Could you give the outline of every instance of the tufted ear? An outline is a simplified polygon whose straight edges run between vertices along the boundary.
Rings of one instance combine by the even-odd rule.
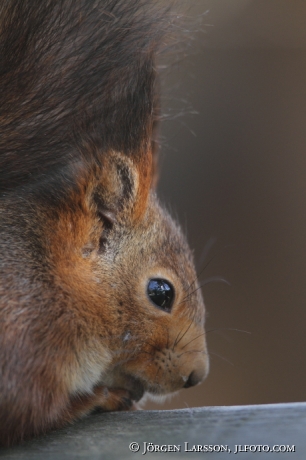
[[[139,219],[144,213],[146,208],[149,191],[152,185],[153,173],[153,157],[151,153],[136,160],[117,152],[111,152],[105,159],[95,187],[92,194],[92,198],[98,214],[105,220],[112,224],[128,217],[131,219]]]

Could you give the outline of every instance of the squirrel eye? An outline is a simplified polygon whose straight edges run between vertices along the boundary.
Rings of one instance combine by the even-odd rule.
[[[167,281],[163,279],[151,279],[148,283],[147,289],[147,293],[151,301],[158,307],[167,312],[170,312],[172,305],[174,297],[174,289],[171,284]]]

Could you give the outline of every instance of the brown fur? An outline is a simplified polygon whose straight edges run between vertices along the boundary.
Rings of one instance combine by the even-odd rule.
[[[130,409],[144,394],[163,395],[200,382],[208,371],[208,362],[204,329],[204,307],[194,268],[192,254],[178,226],[160,205],[152,185],[156,177],[155,156],[152,150],[153,108],[155,95],[151,78],[143,76],[149,97],[149,110],[141,122],[146,126],[135,130],[136,139],[126,143],[112,142],[113,133],[96,129],[102,115],[98,113],[94,123],[84,127],[80,121],[75,124],[80,130],[71,137],[71,151],[67,151],[60,120],[49,107],[45,114],[40,107],[39,94],[35,94],[35,103],[27,114],[22,112],[22,102],[26,101],[29,93],[20,92],[15,86],[9,88],[9,100],[16,99],[15,107],[19,125],[11,122],[12,114],[8,117],[0,153],[0,165],[9,165],[2,184],[3,191],[0,202],[0,444],[7,445],[70,423],[98,407],[104,410]],[[168,280],[175,289],[174,303],[170,312],[157,308],[147,295],[147,283],[153,277]],[[52,151],[54,138],[62,154],[52,157],[47,151],[48,139],[41,140],[37,132],[46,125]],[[143,48],[143,59],[153,64],[152,46]],[[29,138],[23,138],[28,122],[34,145],[29,147]],[[138,101],[139,112],[148,110],[147,98]],[[79,0],[77,4],[83,11],[85,19],[92,12]],[[72,4],[68,1],[54,3],[66,10]],[[12,0],[11,4],[22,10],[22,2]],[[131,90],[122,82],[121,94]],[[101,93],[104,102],[110,97],[104,94],[105,87]],[[131,5],[139,7],[141,2],[131,1]],[[135,52],[140,53],[139,36]],[[60,104],[69,106],[69,101],[65,99]],[[37,133],[31,124],[35,118]],[[56,49],[61,42],[52,41]],[[53,121],[55,138],[51,136]],[[101,2],[110,6],[116,2]],[[120,140],[125,137],[118,132]]]

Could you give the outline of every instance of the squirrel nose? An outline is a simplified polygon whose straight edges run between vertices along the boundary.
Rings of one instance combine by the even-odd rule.
[[[184,386],[184,388],[188,388],[196,385],[202,381],[204,379],[205,375],[205,374],[196,371],[192,371],[189,376]]]

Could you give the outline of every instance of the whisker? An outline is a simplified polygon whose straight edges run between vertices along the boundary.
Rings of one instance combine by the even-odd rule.
[[[242,330],[234,328],[214,328],[216,329],[211,329],[206,331],[206,333],[220,331],[235,331],[244,333],[249,334],[253,334],[250,331]]]
[[[222,248],[223,249],[217,252],[209,259],[205,265],[200,271],[200,272],[192,282],[189,287],[189,290],[191,286],[195,284],[196,280],[197,281],[208,266],[216,257],[222,253],[224,249],[234,246],[234,245],[230,244],[232,245],[227,245]],[[214,243],[215,243],[216,239],[217,238],[210,238],[210,239],[206,245],[208,246],[205,256],[206,256]],[[201,259],[202,261],[202,258],[204,263],[204,258],[202,254]],[[204,252],[206,248],[207,247],[204,247]]]
[[[196,276],[189,286],[188,290],[189,289],[194,285],[210,262],[215,256],[212,257],[205,266],[201,269],[201,267],[204,262],[204,261],[212,247],[215,243],[216,242],[216,238],[215,237],[211,237],[207,242],[205,245],[201,255],[199,264],[200,266],[200,271]]]
[[[177,335],[174,341],[173,348],[172,346],[172,350],[173,352],[176,345],[176,343],[181,332],[181,330],[180,330]]]
[[[208,254],[215,243],[216,243],[217,239],[216,237],[211,237],[206,243],[200,257],[199,264],[200,270]]]
[[[174,350],[174,349],[180,342],[185,336],[189,330],[193,322],[193,320],[191,320],[189,324],[189,325],[184,333],[173,346],[173,352]]]
[[[188,331],[191,326],[192,322],[192,320],[191,320],[188,326],[186,331],[184,332],[183,333],[182,337],[180,337],[180,335],[184,329],[184,325],[182,328],[179,332],[174,342],[172,349],[173,352],[175,348],[181,339]]]
[[[179,305],[182,303],[187,301],[191,296],[193,294],[200,289],[206,285],[212,282],[222,282],[230,286],[232,284],[225,279],[219,276],[214,276],[216,277],[212,277],[208,278],[199,286],[186,296],[179,304]]]
[[[201,283],[201,287],[205,286],[205,285],[210,283],[213,282],[222,282],[230,286],[231,286],[231,283],[227,280],[224,278],[220,276],[216,276],[208,278]]]
[[[231,245],[226,245],[220,250],[215,253],[207,262],[204,267],[201,271],[202,274],[203,272],[214,259],[219,255],[226,249],[229,247],[232,247],[236,245],[232,244],[229,244]],[[199,275],[200,277],[200,274]]]
[[[214,254],[216,255],[212,256],[206,264],[197,275],[190,285],[189,288],[189,290],[191,286],[195,284],[197,280],[199,280],[200,277],[205,270],[207,268],[211,261],[213,261],[217,254]]]
[[[179,359],[182,355],[186,354],[193,353],[198,353],[205,354],[207,355],[208,353],[202,350],[189,350],[187,351],[186,351],[180,354],[178,357]]]
[[[225,358],[217,353],[210,351],[209,354],[210,356],[211,354],[216,356],[223,360],[232,366],[234,366],[234,364],[226,358]]]
[[[197,336],[191,340],[181,348],[182,350],[191,343],[200,337],[205,335],[205,332],[203,332],[203,333]]]

